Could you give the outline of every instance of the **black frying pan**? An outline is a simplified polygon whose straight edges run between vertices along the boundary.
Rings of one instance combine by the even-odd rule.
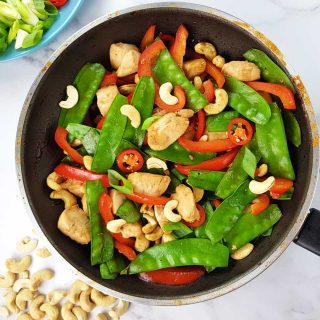
[[[57,103],[63,98],[66,86],[72,82],[79,69],[87,62],[99,62],[110,69],[108,58],[108,49],[112,43],[120,41],[138,44],[148,26],[157,23],[158,30],[167,33],[174,33],[180,23],[185,23],[190,33],[190,46],[195,41],[207,40],[215,44],[219,53],[228,60],[241,59],[244,52],[252,47],[263,50],[290,75],[273,46],[266,46],[264,37],[258,38],[249,30],[230,20],[236,20],[224,14],[205,7],[179,3],[175,5],[151,5],[127,10],[112,17],[104,17],[91,24],[67,41],[54,55],[44,68],[30,90],[21,117],[17,135],[17,169],[23,195],[31,208],[32,218],[57,252],[70,265],[79,272],[79,276],[87,280],[92,280],[90,284],[103,291],[128,300],[154,304],[184,304],[206,300],[226,293],[244,284],[268,267],[285,249],[295,237],[306,218],[314,190],[318,166],[318,152],[316,127],[310,104],[301,84],[297,90],[297,117],[302,129],[302,147],[290,150],[297,176],[295,193],[292,201],[279,203],[284,215],[275,228],[272,236],[261,239],[255,243],[255,249],[251,255],[244,260],[236,262],[231,261],[229,267],[219,269],[205,276],[195,283],[187,286],[169,287],[142,282],[135,276],[123,277],[110,281],[101,280],[98,267],[91,267],[88,247],[78,245],[62,234],[56,227],[58,218],[63,209],[62,205],[53,203],[49,196],[50,192],[45,182],[47,176],[59,162],[62,156],[61,152],[54,142],[54,134],[60,110]],[[320,223],[319,214],[309,215],[307,225],[298,241],[315,252],[320,252],[319,229]],[[312,237],[316,234],[311,232],[316,225],[318,229],[317,237]]]

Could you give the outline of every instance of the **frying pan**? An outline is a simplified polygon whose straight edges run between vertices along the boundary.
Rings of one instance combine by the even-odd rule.
[[[203,6],[182,3],[174,4],[166,3],[135,7],[96,20],[75,34],[58,49],[44,67],[30,89],[22,111],[18,128],[16,154],[17,172],[22,194],[30,213],[31,218],[43,236],[47,239],[51,249],[85,281],[99,290],[123,299],[157,305],[173,305],[194,303],[217,297],[237,288],[251,280],[273,263],[294,239],[300,244],[316,253],[320,254],[320,214],[314,210],[309,213],[310,205],[314,193],[319,164],[317,128],[311,104],[300,78],[286,65],[280,52],[270,41],[245,23],[222,12]],[[298,149],[292,149],[291,153],[296,173],[295,193],[293,199],[279,203],[284,215],[274,229],[271,237],[264,237],[255,242],[255,249],[250,256],[243,260],[236,262],[231,261],[229,267],[218,269],[190,285],[172,287],[142,282],[137,276],[125,277],[107,281],[100,278],[98,268],[90,265],[89,248],[75,243],[61,233],[56,227],[58,218],[63,209],[62,204],[54,203],[49,197],[50,191],[46,186],[46,177],[61,160],[62,154],[54,141],[54,134],[59,114],[57,103],[63,98],[66,86],[72,82],[79,69],[87,62],[100,62],[110,69],[108,58],[108,48],[112,43],[122,41],[138,44],[148,26],[155,23],[163,33],[174,33],[180,23],[186,24],[191,36],[189,45],[202,40],[207,40],[215,44],[219,53],[228,60],[240,60],[244,52],[251,48],[261,49],[280,65],[294,82],[297,90],[297,110],[296,115],[302,129],[302,146]],[[305,225],[297,238],[303,224]]]

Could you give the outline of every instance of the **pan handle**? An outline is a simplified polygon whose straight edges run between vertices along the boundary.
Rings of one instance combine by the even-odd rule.
[[[311,209],[309,214],[306,219],[299,233],[294,241],[295,243],[304,248],[320,256],[320,211],[316,209]]]

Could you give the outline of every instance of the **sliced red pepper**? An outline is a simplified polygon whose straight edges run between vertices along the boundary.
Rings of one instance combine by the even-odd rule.
[[[202,206],[197,203],[196,206],[199,212],[200,216],[199,220],[196,220],[192,222],[183,221],[183,223],[189,227],[194,228],[201,226],[205,221],[206,219],[206,215],[204,210]]]
[[[271,189],[269,190],[272,197],[276,199],[277,198],[282,194],[289,190],[292,186],[293,188],[293,181],[288,179],[275,177],[275,182]]]
[[[112,237],[119,242],[128,246],[132,248],[134,248],[135,244],[135,240],[131,238],[124,238],[121,233],[111,233]]]
[[[205,116],[205,112],[203,110],[199,110],[197,114],[198,121],[197,128],[194,138],[197,141],[201,138],[205,130],[206,123]]]
[[[165,46],[161,39],[153,43],[144,50],[141,55],[139,60],[138,67],[138,77],[147,76],[153,77],[152,69],[158,57],[163,49],[165,49]]]
[[[267,101],[267,103],[271,104],[273,102],[272,99],[271,95],[269,93],[262,91],[257,92]]]
[[[181,267],[167,268],[148,272],[140,273],[139,276],[143,281],[150,282],[159,284],[170,285],[184,285],[189,284],[194,282],[200,278],[204,275],[205,271],[203,267],[193,266],[188,267]]]
[[[101,130],[103,126],[104,122],[106,118],[105,115],[103,118],[102,116],[98,123],[96,127],[97,129]]]
[[[173,35],[169,34],[160,34],[159,36],[161,40],[165,43],[166,43],[168,48],[172,48],[171,47],[174,43],[175,39]]]
[[[144,160],[142,156],[137,150],[133,149],[125,149],[118,155],[117,160],[117,165],[122,172],[129,173],[135,172],[140,170],[144,164]]]
[[[125,194],[125,195],[128,199],[140,204],[144,204],[161,205],[165,205],[168,201],[172,200],[171,198],[163,197],[155,197],[142,194],[134,193],[136,194]]]
[[[190,165],[186,166],[179,164],[175,164],[175,168],[181,173],[185,175],[188,175],[190,170],[208,170],[219,171],[223,170],[229,166],[233,161],[237,154],[240,149],[236,148],[224,154],[212,159],[204,161],[204,162],[194,165]]]
[[[113,73],[107,72],[104,77],[101,83],[100,88],[106,87],[111,85],[115,85],[117,82],[118,78],[116,73]]]
[[[110,196],[105,192],[103,193],[102,193],[99,199],[99,210],[102,217],[106,225],[109,221],[110,221],[114,219],[114,217],[112,211],[112,201]]]
[[[54,170],[58,175],[64,177],[64,178],[78,181],[82,182],[96,180],[101,180],[102,184],[106,188],[110,187],[108,176],[109,175],[103,174],[99,174],[85,170],[85,169],[74,167],[64,163],[60,163]]]
[[[151,25],[147,30],[142,39],[140,45],[140,51],[142,52],[148,45],[154,41],[155,37],[156,25]]]
[[[71,147],[67,140],[68,132],[65,128],[61,127],[57,127],[56,131],[55,132],[55,140],[58,146],[66,152],[75,162],[80,164],[83,165],[83,157],[78,151]]]
[[[222,88],[225,82],[225,78],[223,74],[218,67],[216,67],[213,63],[208,60],[206,60],[206,70],[205,70],[216,82],[219,88]]]
[[[285,109],[293,110],[296,109],[296,105],[294,95],[292,91],[290,89],[283,85],[271,83],[254,81],[250,81],[252,82],[246,82],[246,84],[252,88],[257,91],[263,91],[279,97]]]
[[[246,120],[242,118],[235,118],[230,120],[227,130],[230,141],[236,145],[244,145],[248,143],[252,138],[253,134],[253,129],[250,123]]]
[[[116,240],[114,244],[114,245],[117,250],[131,261],[135,259],[136,257],[136,252],[130,247],[125,244],[122,243]]]
[[[213,84],[211,80],[210,79],[204,82],[203,83],[204,92],[203,94],[210,104],[214,99],[215,95],[215,89]]]
[[[174,43],[170,49],[170,52],[173,58],[180,68],[182,69],[183,63],[183,57],[185,56],[186,52],[186,45],[187,39],[189,34],[188,31],[183,24],[181,24],[178,29],[176,33],[176,35]]]
[[[69,0],[49,0],[56,8],[60,8],[64,6],[68,1]]]
[[[180,86],[176,86],[174,89],[174,94],[178,99],[178,103],[174,105],[169,105],[164,102],[163,101],[160,97],[159,92],[159,88],[157,84],[156,86],[155,103],[159,108],[164,110],[168,112],[175,112],[181,110],[185,106],[186,102],[186,96],[184,91],[182,87]]]
[[[213,199],[215,200],[211,200],[213,201],[211,202],[214,207],[217,208],[219,207],[222,202],[222,201],[218,199]]]
[[[261,194],[254,200],[253,200],[251,205],[250,206],[249,213],[250,211],[253,215],[257,215],[266,209],[267,209],[270,203],[270,198],[265,194]]]
[[[127,96],[128,102],[130,104],[133,97],[134,92],[133,94],[133,92],[131,93]]]

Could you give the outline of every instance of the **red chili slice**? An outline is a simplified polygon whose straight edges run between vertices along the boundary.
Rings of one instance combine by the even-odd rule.
[[[137,150],[133,149],[127,149],[125,150],[124,150],[118,155],[117,160],[117,164],[120,170],[126,173],[130,173],[138,171],[141,169],[144,163],[144,160],[142,156]]]
[[[120,253],[127,257],[130,261],[134,260],[136,257],[136,252],[130,247],[125,244],[122,243],[116,240],[114,244],[115,247],[119,252]]]
[[[270,203],[270,198],[265,194],[261,194],[254,200],[253,200],[249,210],[253,215],[257,215],[266,209],[267,209]]]
[[[274,184],[270,190],[270,194],[271,194],[273,198],[276,198],[287,191],[292,187],[293,187],[293,181],[288,179],[275,177],[275,182]]]
[[[55,7],[60,8],[64,6],[68,1],[69,0],[49,0],[51,3],[55,5]]]
[[[199,110],[197,114],[198,119],[198,123],[196,132],[194,138],[197,142],[200,139],[203,134],[205,130],[206,123],[205,116],[205,112],[203,110]]]
[[[248,143],[252,138],[253,133],[253,129],[250,123],[246,120],[242,118],[235,118],[231,120],[230,120],[227,131],[228,131],[228,136],[230,140],[231,141],[236,145],[244,145]]]
[[[110,221],[114,219],[114,217],[112,211],[112,201],[110,196],[105,192],[101,194],[99,201],[99,210],[102,217],[106,225],[109,221]]]
[[[203,94],[210,104],[214,99],[215,95],[215,91],[214,86],[211,80],[210,79],[204,82],[203,83],[204,92]]]
[[[184,221],[182,222],[189,227],[195,228],[200,226],[205,222],[206,216],[205,212],[202,206],[198,204],[196,204],[196,206],[199,212],[200,216],[199,220],[196,220],[192,222],[188,222]]]

